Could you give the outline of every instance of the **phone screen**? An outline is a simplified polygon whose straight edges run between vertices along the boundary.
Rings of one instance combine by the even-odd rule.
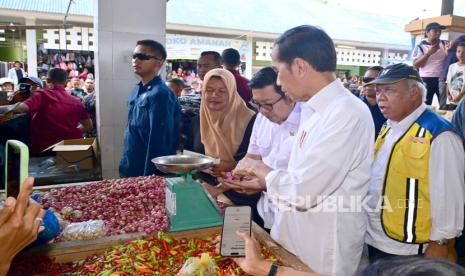
[[[20,184],[20,150],[11,146],[10,144],[7,144],[7,158],[6,185],[5,185],[7,193],[7,197],[13,197],[17,198],[18,194],[19,194]]]
[[[225,208],[225,212],[224,219],[221,242],[220,251],[221,256],[228,257],[245,257],[245,243],[236,233],[238,230],[242,232],[248,233],[250,236],[251,230],[251,207],[247,206],[231,206]]]

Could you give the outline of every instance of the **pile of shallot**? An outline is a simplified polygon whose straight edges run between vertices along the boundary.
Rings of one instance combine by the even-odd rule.
[[[148,234],[152,234],[158,231],[165,231],[168,227],[168,219],[165,212],[165,204],[164,179],[156,176],[106,180],[87,185],[73,186],[56,189],[52,189],[41,197],[40,201],[44,208],[50,208],[61,214],[64,219],[71,222],[79,222],[91,220],[104,220],[106,227],[108,236],[136,232],[144,232]]]

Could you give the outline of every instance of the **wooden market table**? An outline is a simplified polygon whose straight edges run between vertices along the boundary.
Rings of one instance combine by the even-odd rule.
[[[67,241],[48,244],[24,251],[20,254],[29,255],[39,255],[51,258],[60,263],[66,263],[85,259],[86,257],[97,254],[101,254],[111,247],[128,241],[150,237],[144,233],[131,233],[99,238],[94,240],[74,241]],[[301,261],[301,260],[274,241],[268,233],[255,223],[252,224],[252,232],[254,236],[263,246],[267,247],[282,265],[291,267],[297,270],[302,271],[311,272],[312,270]],[[175,232],[167,232],[168,235],[174,238],[200,238],[217,234],[221,234],[222,226],[213,227]],[[45,186],[40,186],[34,187],[34,190],[47,191],[53,188],[60,188],[83,185],[87,185],[96,182],[84,182],[80,183],[75,183]],[[218,199],[226,204],[232,203],[225,197],[220,195]]]

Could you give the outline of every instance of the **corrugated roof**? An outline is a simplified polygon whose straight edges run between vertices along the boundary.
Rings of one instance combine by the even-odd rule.
[[[69,0],[0,0],[0,8],[19,10],[34,11],[48,13],[60,13],[65,14],[68,6]],[[93,16],[93,0],[73,0],[74,4],[72,2],[69,13],[71,14],[78,15]]]
[[[307,24],[320,26],[334,39],[358,41],[400,45],[410,45],[410,34],[403,30],[406,23],[404,18],[387,16],[352,10],[325,4],[317,0],[288,0],[284,1],[276,0],[225,0],[221,1],[215,0],[197,0],[193,1],[169,0],[168,5],[167,22],[216,27],[249,30],[276,33],[281,33],[288,29],[298,25]]]
[[[318,0],[220,0],[170,0],[167,5],[167,22],[172,23],[247,30],[260,32],[281,33],[286,30],[297,25],[308,24],[320,26],[334,39],[398,45],[410,45],[410,35],[403,30],[406,23],[404,18],[376,14],[360,11],[356,11],[325,4]],[[65,13],[69,0],[0,0],[0,8],[34,11],[50,13]],[[93,0],[73,0],[69,14],[93,16]]]

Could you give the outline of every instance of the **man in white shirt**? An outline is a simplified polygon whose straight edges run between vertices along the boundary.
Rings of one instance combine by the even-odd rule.
[[[15,61],[12,68],[8,70],[8,78],[12,79],[14,81],[14,85],[17,86],[19,84],[19,80],[27,76],[26,72],[22,69],[21,63],[19,61]]]
[[[448,240],[460,236],[464,222],[464,163],[465,157],[461,135],[451,124],[426,107],[423,102],[426,95],[426,89],[416,69],[405,64],[397,64],[386,67],[379,77],[368,85],[375,85],[377,101],[381,111],[388,120],[378,136],[375,147],[375,160],[372,167],[368,199],[368,207],[373,210],[368,213],[369,220],[366,241],[369,249],[370,261],[393,255],[422,255],[435,258],[448,258]]]
[[[300,106],[288,97],[276,83],[277,74],[272,67],[265,67],[258,71],[250,81],[249,86],[252,90],[253,97],[252,102],[257,108],[259,112],[254,124],[246,156],[238,163],[239,168],[247,165],[250,160],[261,160],[268,166],[274,169],[287,169],[291,150],[293,142],[297,133],[300,119]],[[258,177],[248,177],[247,179],[237,180],[231,180],[223,179],[222,185],[235,189],[238,193],[253,194],[263,191],[263,183],[259,183]],[[265,228],[270,229],[273,223],[273,213],[265,192],[264,191],[258,203],[257,209],[264,221]],[[256,188],[249,187],[255,183]]]
[[[278,85],[294,100],[301,102],[301,117],[299,129],[292,148],[288,169],[280,169],[274,170],[259,160],[248,168],[242,168],[242,172],[253,174],[265,181],[267,193],[279,210],[275,215],[275,220],[271,230],[271,236],[278,242],[297,256],[316,272],[329,275],[352,275],[356,273],[363,249],[366,226],[366,212],[358,206],[367,195],[373,153],[374,127],[368,107],[350,93],[336,78],[336,52],[331,38],[322,30],[316,27],[305,25],[288,30],[275,41],[272,54],[272,64],[278,71]]]

